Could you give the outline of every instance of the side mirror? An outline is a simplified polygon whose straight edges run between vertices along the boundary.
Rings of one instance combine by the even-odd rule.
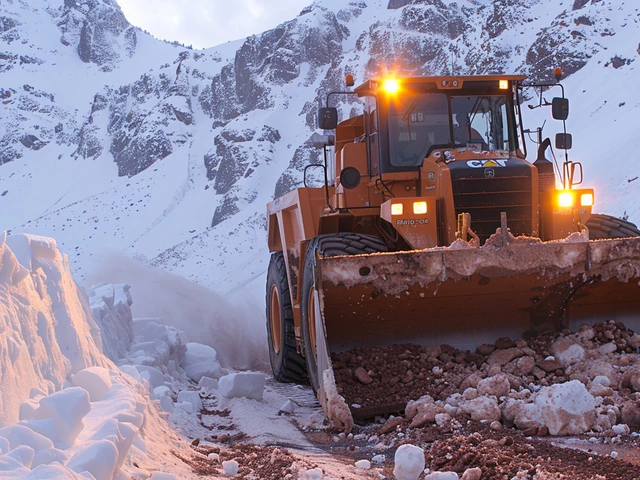
[[[568,117],[569,111],[569,100],[566,98],[555,97],[552,101],[552,117],[557,120],[565,121]]]
[[[557,133],[555,139],[556,148],[559,149],[568,150],[572,148],[572,135],[567,133]]]
[[[318,110],[318,128],[326,130],[331,130],[336,128],[338,123],[338,119],[337,108],[333,107],[323,107]]]

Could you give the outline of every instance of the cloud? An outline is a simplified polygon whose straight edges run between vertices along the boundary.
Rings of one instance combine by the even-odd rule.
[[[129,22],[149,32],[157,38],[172,41],[176,40],[186,45],[191,45],[195,48],[206,48],[268,30],[297,16],[302,9],[312,3],[313,0],[135,0],[117,0]]]

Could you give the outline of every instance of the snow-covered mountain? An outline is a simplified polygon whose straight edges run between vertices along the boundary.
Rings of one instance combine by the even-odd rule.
[[[561,65],[569,77],[564,83],[572,103],[568,129],[575,135],[572,158],[585,164],[585,183],[596,188],[596,210],[640,222],[640,205],[635,182],[640,168],[633,155],[640,109],[640,78],[635,61],[640,53],[640,14],[635,2],[615,0],[374,0],[359,1],[317,0],[296,18],[262,34],[197,52],[157,40],[127,23],[115,0],[39,0],[35,1],[5,0],[0,7],[0,102],[0,229],[53,236],[68,257],[78,280],[84,279],[107,250],[122,251],[155,266],[180,274],[228,294],[247,287],[261,298],[267,260],[265,206],[272,198],[301,184],[303,167],[318,158],[306,141],[315,128],[315,112],[328,91],[342,89],[344,75],[351,72],[359,83],[373,75],[394,71],[399,75],[525,73],[536,79],[548,79],[554,66]],[[539,108],[526,117],[531,128],[541,125],[550,113]],[[358,110],[358,103],[341,103],[343,116]],[[554,134],[549,122],[544,132]]]

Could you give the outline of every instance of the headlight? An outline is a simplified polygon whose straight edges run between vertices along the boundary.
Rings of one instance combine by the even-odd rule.
[[[561,192],[558,196],[558,205],[561,207],[572,207],[573,205],[573,194],[569,192]]]
[[[416,214],[426,214],[427,212],[427,203],[428,202],[424,201],[413,202],[413,213]]]
[[[592,206],[594,203],[594,198],[593,194],[589,193],[586,193],[581,195],[581,206]]]
[[[401,203],[396,203],[391,205],[391,214],[394,215],[402,215],[403,213],[403,204]]]

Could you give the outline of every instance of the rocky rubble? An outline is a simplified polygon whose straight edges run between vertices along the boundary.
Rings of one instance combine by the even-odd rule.
[[[526,340],[499,339],[494,345],[480,345],[474,353],[461,351],[447,345],[423,347],[413,345],[367,346],[331,356],[339,393],[344,396],[356,419],[391,411],[403,412],[403,417],[392,417],[380,428],[383,434],[399,428],[417,428],[436,425],[454,432],[456,425],[472,421],[485,423],[495,430],[513,427],[531,435],[578,435],[588,432],[605,437],[617,437],[617,432],[634,431],[640,428],[640,337],[622,324],[611,321],[592,326],[584,325],[575,333],[565,331],[559,334],[542,336]]]

